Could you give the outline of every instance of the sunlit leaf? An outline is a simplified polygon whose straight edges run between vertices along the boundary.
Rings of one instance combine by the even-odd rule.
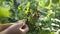
[[[44,8],[49,9],[51,8],[51,1],[49,0],[41,0],[39,3],[40,6]]]
[[[0,16],[3,17],[9,17],[11,14],[9,11],[10,8],[5,8],[1,6],[0,7]]]

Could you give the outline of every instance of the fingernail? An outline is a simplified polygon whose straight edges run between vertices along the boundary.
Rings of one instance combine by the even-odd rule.
[[[27,28],[26,27],[26,25],[24,25],[20,28],[23,29]]]
[[[25,32],[26,27],[25,23],[21,28],[20,26],[20,31]]]

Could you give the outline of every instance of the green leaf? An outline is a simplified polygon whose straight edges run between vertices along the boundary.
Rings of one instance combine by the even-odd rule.
[[[1,1],[7,1],[5,0],[0,0]]]
[[[42,0],[39,2],[39,6],[43,7],[44,8],[50,9],[51,5],[51,4],[50,0]]]
[[[0,6],[0,17],[9,17],[11,14],[9,11],[10,8],[7,8]]]
[[[59,3],[59,0],[52,0],[52,3],[57,4],[55,3]]]

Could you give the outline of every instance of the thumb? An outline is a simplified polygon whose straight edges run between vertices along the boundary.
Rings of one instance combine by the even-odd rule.
[[[25,34],[28,30],[29,29],[27,25],[23,22],[21,21],[17,21],[19,22],[12,25],[3,31],[1,32],[4,34]]]

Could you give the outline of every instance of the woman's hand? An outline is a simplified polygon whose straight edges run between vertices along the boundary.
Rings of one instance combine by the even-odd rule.
[[[1,34],[26,34],[27,33],[29,29],[27,25],[25,24],[23,20],[19,20],[21,21],[17,21],[16,23],[10,23],[13,24],[1,32]]]

